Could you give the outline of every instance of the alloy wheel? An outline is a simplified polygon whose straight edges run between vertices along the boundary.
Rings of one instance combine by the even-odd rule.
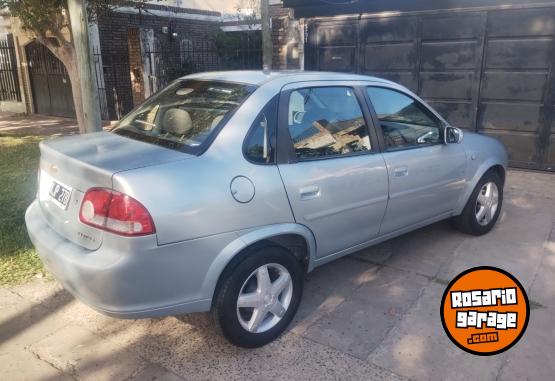
[[[475,214],[477,222],[481,225],[484,226],[488,225],[491,222],[495,215],[498,207],[499,201],[499,193],[497,185],[493,182],[488,182],[483,185],[478,195],[476,202]]]
[[[259,333],[264,332],[274,327],[280,322],[290,306],[293,293],[293,284],[291,276],[287,269],[282,265],[275,263],[270,263],[259,267],[249,275],[241,288],[237,301],[237,313],[238,319],[242,327],[246,330],[253,333]]]

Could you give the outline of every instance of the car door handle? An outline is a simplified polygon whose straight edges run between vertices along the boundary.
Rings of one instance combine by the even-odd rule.
[[[320,189],[318,186],[312,185],[300,188],[300,196],[301,200],[308,200],[313,199],[320,196]]]
[[[400,177],[407,176],[409,172],[408,166],[398,166],[400,167],[395,167],[393,170],[394,177]]]

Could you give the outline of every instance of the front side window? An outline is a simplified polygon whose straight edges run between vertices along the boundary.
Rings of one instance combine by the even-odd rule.
[[[141,106],[125,117],[114,130],[115,133],[150,143],[195,154],[199,154],[210,140],[253,91],[256,87],[242,84],[214,81],[186,80],[178,80],[148,100]]]
[[[442,122],[424,106],[414,99],[400,92],[390,89],[378,87],[368,87],[367,91],[371,102],[379,119],[387,150],[394,150],[429,145],[438,144],[442,142],[441,131]]]
[[[295,90],[290,93],[288,112],[288,128],[293,144],[296,157],[300,159],[309,159],[342,155],[372,150],[367,127],[360,105],[352,88],[346,87],[314,87]]]

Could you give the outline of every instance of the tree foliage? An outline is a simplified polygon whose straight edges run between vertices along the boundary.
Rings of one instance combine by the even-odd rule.
[[[22,29],[32,33],[38,40],[49,48],[54,51],[56,47],[63,47],[67,44],[71,44],[71,34],[68,13],[69,15],[67,0],[0,0],[0,8],[7,8],[12,16],[20,20]],[[87,6],[88,16],[91,21],[95,20],[100,14],[130,2],[126,0],[87,0]],[[138,4],[146,2],[145,0],[134,2]]]
[[[21,28],[50,50],[64,65],[67,70],[71,83],[74,103],[78,122],[81,132],[88,131],[88,128],[98,128],[84,125],[83,104],[80,89],[80,80],[76,53],[70,24],[68,4],[68,0],[0,0],[0,9],[7,8],[12,16],[19,20]],[[88,20],[93,21],[106,12],[123,5],[142,7],[147,0],[136,0],[131,2],[127,0],[86,0]]]
[[[246,22],[248,26],[252,26],[259,23],[261,18],[261,0],[240,0],[235,7],[236,14],[234,16],[240,21]]]

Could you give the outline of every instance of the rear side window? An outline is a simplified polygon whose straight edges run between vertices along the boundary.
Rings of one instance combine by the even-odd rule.
[[[367,126],[359,103],[353,89],[349,87],[338,87],[321,87],[305,88],[292,91],[289,98],[288,117],[288,128],[293,144],[296,157],[300,159],[310,159],[344,155],[371,150],[371,145]]]
[[[257,164],[270,164],[275,163],[275,150],[277,118],[277,112],[278,98],[276,97],[269,102],[264,108],[262,112],[258,115],[249,132],[244,144],[244,153],[246,158],[250,161]]]
[[[214,81],[188,80],[179,80],[151,98],[124,118],[115,129],[115,133],[135,139],[194,154],[200,154],[211,141],[220,129],[253,91],[256,87],[243,84]]]

